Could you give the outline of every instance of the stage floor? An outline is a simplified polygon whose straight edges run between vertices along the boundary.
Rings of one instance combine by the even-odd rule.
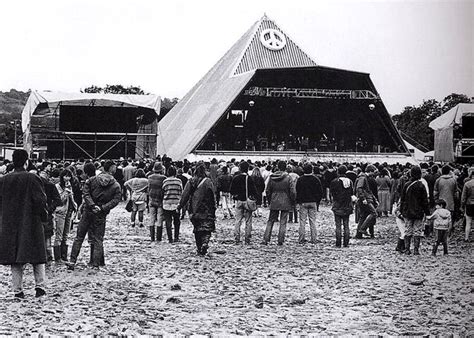
[[[293,160],[298,161],[303,160],[327,162],[331,161],[341,163],[375,163],[375,162],[392,164],[399,163],[403,164],[407,163],[417,164],[418,162],[410,153],[384,153],[326,152],[283,151],[206,151],[200,150],[189,154],[186,158],[190,161],[198,161],[200,160],[209,161],[214,158],[218,160],[223,160],[228,161],[232,159],[240,160],[267,161],[272,161],[280,159],[287,160]]]

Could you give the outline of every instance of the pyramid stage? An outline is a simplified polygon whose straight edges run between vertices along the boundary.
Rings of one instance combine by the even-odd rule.
[[[368,74],[360,72],[320,66],[277,26],[275,22],[265,16],[250,28],[208,72],[158,124],[158,152],[177,160],[185,159],[238,158],[253,159],[286,158],[346,162],[402,162],[413,161],[409,152]]]

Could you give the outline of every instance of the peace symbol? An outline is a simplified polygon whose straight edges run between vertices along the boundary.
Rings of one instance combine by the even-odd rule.
[[[283,34],[277,30],[273,29],[266,29],[261,32],[260,36],[260,40],[263,45],[267,48],[271,50],[280,50],[284,48],[286,44],[286,39],[284,35],[285,34]]]

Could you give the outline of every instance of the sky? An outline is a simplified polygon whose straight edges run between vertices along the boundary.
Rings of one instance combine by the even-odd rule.
[[[236,0],[232,1],[190,0],[159,1],[137,0],[133,1],[117,0],[16,0],[0,2],[0,91],[8,91],[12,88],[24,91],[29,89],[74,92],[92,85],[118,84],[139,86],[147,92],[170,98],[183,96],[264,13],[271,19],[319,65],[369,73],[390,114],[399,114],[405,106],[419,105],[426,99],[441,99],[454,92],[474,97],[474,1],[375,1]]]

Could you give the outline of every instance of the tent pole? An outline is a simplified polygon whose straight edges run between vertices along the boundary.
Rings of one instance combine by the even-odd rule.
[[[126,132],[125,139],[125,159],[129,158],[128,157],[128,135]]]
[[[94,158],[97,158],[97,135],[98,134],[94,133]]]
[[[63,160],[67,159],[65,157],[65,149],[66,139],[64,133],[63,135],[63,147],[62,151],[63,155],[62,153]]]

